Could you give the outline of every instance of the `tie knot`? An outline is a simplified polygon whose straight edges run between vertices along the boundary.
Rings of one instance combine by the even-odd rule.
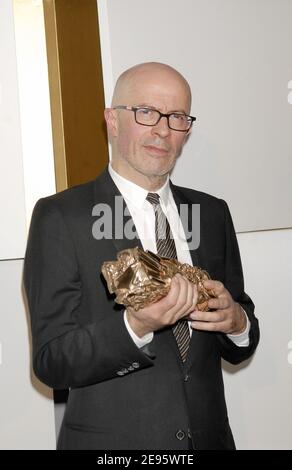
[[[150,193],[150,191],[147,195],[146,200],[150,202],[151,204],[155,206],[159,204],[160,204],[160,200],[159,202],[160,196],[156,193]]]

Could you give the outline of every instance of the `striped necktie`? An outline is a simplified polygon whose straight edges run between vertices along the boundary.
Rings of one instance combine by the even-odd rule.
[[[157,250],[157,254],[164,257],[177,259],[177,254],[174,240],[169,223],[162,209],[159,201],[160,197],[157,193],[148,193],[146,200],[150,202],[153,207],[155,215],[155,233]],[[183,363],[186,359],[190,341],[190,333],[188,323],[186,320],[179,320],[172,328]]]

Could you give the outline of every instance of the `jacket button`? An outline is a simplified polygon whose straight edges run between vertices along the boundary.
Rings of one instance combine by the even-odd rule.
[[[140,367],[140,364],[137,362],[133,362],[132,365],[133,368],[136,369]]]
[[[190,380],[191,376],[188,374],[187,373],[184,377],[184,382],[188,382]]]
[[[185,432],[181,430],[178,430],[176,433],[176,438],[181,441],[182,440],[185,438]]]

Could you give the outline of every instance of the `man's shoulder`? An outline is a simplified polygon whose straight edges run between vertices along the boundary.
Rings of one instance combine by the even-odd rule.
[[[55,194],[39,199],[35,206],[35,212],[45,214],[54,211],[59,211],[68,216],[73,213],[75,217],[78,213],[82,214],[85,211],[92,210],[92,207],[94,199],[94,190],[95,180],[94,180],[66,189]]]
[[[181,197],[190,202],[194,204],[198,203],[199,204],[209,205],[213,207],[222,207],[226,204],[224,200],[208,193],[189,188],[176,185],[172,183],[171,185],[172,191],[175,194],[179,197]]]

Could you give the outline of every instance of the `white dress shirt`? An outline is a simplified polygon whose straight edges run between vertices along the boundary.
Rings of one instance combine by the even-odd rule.
[[[123,177],[116,172],[109,163],[108,170],[115,184],[118,188],[126,203],[136,228],[139,237],[144,250],[149,250],[157,254],[155,234],[155,216],[153,208],[150,202],[146,200],[148,191]],[[165,183],[156,193],[160,196],[160,201],[161,207],[169,222],[171,230],[173,234],[176,247],[178,261],[193,265],[181,220],[179,216],[178,210],[171,191],[169,183],[169,177]],[[131,328],[126,317],[126,312],[124,312],[124,320],[128,331],[135,344],[140,348],[151,342],[153,338],[153,332],[149,333],[141,338],[137,336]],[[247,317],[247,327],[243,333],[236,335],[227,335],[238,347],[249,346],[249,337],[250,323]],[[192,335],[191,323],[189,320],[190,335]]]

